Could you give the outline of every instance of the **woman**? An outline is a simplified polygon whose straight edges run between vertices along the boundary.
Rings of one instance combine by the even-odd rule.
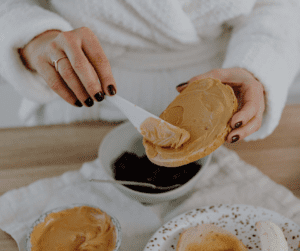
[[[29,0],[3,0],[0,4],[0,18],[1,55],[0,74],[19,91],[24,97],[20,110],[20,116],[25,125],[68,123],[73,121],[98,119],[111,121],[127,119],[122,113],[103,99],[105,95],[113,95],[117,93],[124,98],[158,116],[186,85],[175,88],[181,82],[189,83],[194,80],[207,77],[217,78],[233,87],[239,102],[239,111],[233,116],[231,125],[234,130],[228,135],[227,142],[235,142],[242,139],[246,141],[264,138],[271,134],[278,124],[285,104],[288,89],[297,73],[300,59],[298,27],[299,21],[299,2],[295,0],[233,0],[229,1],[215,0],[158,0],[146,1],[130,0],[82,1],[62,0],[42,1],[35,3]]]

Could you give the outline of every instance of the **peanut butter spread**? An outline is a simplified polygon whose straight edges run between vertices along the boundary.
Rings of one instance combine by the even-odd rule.
[[[188,244],[184,250],[185,251],[242,251],[247,250],[240,242],[237,238],[233,238],[236,236],[225,235],[227,234],[213,233],[211,233],[204,237],[206,238],[202,240],[201,243],[192,243]]]
[[[152,124],[148,123],[150,126],[143,127],[143,133],[144,137],[143,142],[148,157],[154,164],[165,166],[180,166],[197,160],[209,154],[224,142],[225,133],[228,134],[231,129],[229,125],[231,118],[237,109],[237,101],[234,93],[231,87],[224,84],[218,79],[206,78],[208,79],[198,80],[191,83],[176,97],[159,117],[178,128],[182,129],[182,131],[170,129],[166,129],[166,124],[159,124],[156,128],[157,123],[151,119]],[[169,131],[169,137],[165,137],[164,131]],[[208,148],[208,151],[204,153]]]
[[[55,250],[60,251],[78,251],[82,250],[99,251],[111,251],[115,249],[116,241],[116,231],[109,215],[99,209],[86,206],[76,207],[58,212],[54,212],[47,215],[44,221],[36,226],[35,226],[31,236],[31,244],[32,246],[31,251],[51,251]]]
[[[165,122],[155,118],[149,117],[142,123],[140,127],[141,133],[144,137],[145,138],[153,144],[158,146],[165,147],[170,147],[176,149],[178,148],[190,138],[190,133],[185,130],[167,123],[165,123]]]

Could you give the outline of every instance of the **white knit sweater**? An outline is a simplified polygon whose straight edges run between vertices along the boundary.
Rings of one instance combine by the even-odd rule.
[[[25,97],[20,110],[20,115],[26,125],[65,123],[77,120],[96,119],[116,120],[125,119],[124,115],[104,101],[96,104],[91,108],[77,108],[68,104],[56,95],[39,75],[28,71],[21,62],[17,49],[23,47],[35,36],[49,29],[57,29],[65,31],[84,26],[91,28],[98,38],[111,64],[118,89],[118,94],[158,116],[177,95],[175,86],[180,83],[216,67],[243,67],[250,71],[263,83],[266,93],[266,108],[261,129],[244,139],[247,141],[265,138],[272,133],[278,124],[287,98],[287,93],[300,67],[300,22],[299,0],[136,0],[52,0],[49,5],[47,1],[21,0],[0,0],[0,74],[8,83],[12,84],[19,93]],[[231,34],[220,36],[223,31],[224,23],[233,27]]]

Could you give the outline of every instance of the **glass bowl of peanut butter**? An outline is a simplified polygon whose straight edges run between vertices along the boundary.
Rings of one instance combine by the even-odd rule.
[[[116,218],[107,214],[105,211],[96,206],[87,204],[81,204],[71,204],[67,206],[53,209],[46,212],[39,217],[32,225],[28,232],[26,239],[26,251],[47,251],[58,250],[73,251],[78,250],[101,251],[118,251],[121,243],[121,228],[120,224]]]

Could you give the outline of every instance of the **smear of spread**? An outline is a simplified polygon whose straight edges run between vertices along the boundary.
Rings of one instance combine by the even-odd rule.
[[[109,215],[99,209],[85,206],[80,207],[76,207],[58,212],[54,212],[47,215],[44,221],[36,226],[35,227],[31,235],[31,244],[32,246],[31,251],[51,251],[55,250],[74,251],[86,250],[95,251],[112,251],[115,249],[116,241],[116,231]]]
[[[142,123],[140,127],[141,133],[146,139],[155,145],[163,147],[168,147],[176,149],[183,145],[190,137],[190,133],[185,130],[155,118],[149,117]]]

